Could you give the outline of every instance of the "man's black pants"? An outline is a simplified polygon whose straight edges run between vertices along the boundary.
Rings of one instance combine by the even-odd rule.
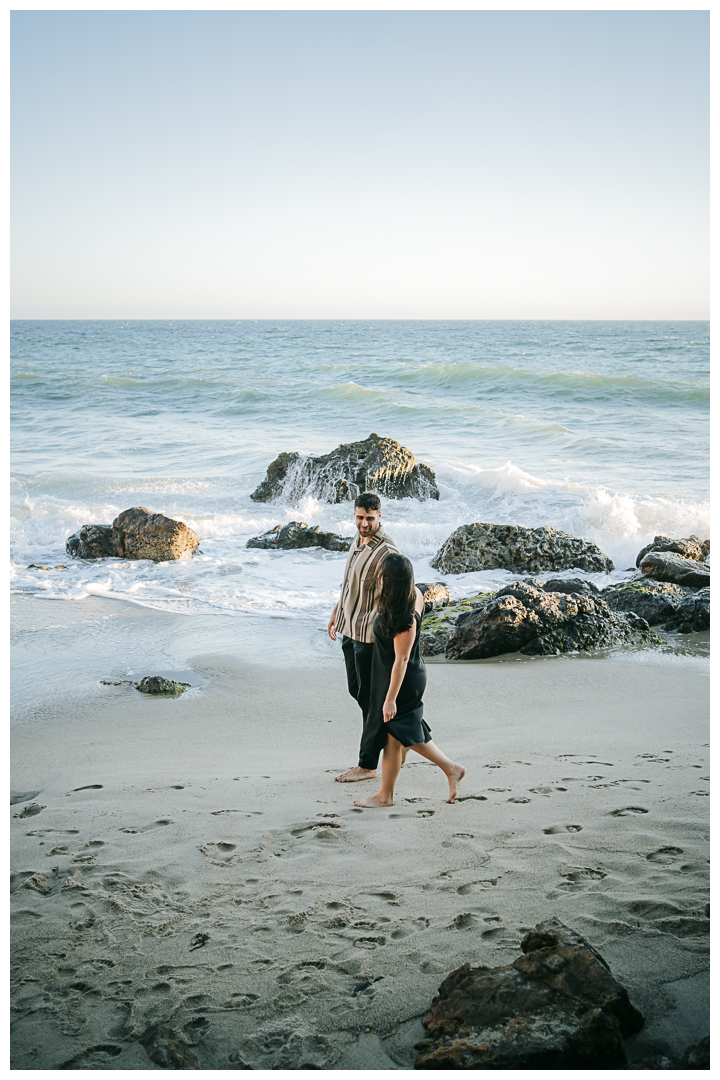
[[[358,764],[362,768],[371,770],[377,768],[381,746],[380,737],[382,733],[378,729],[378,724],[370,722],[369,715],[373,644],[356,641],[343,635],[342,646],[345,661],[349,693],[358,703],[362,711],[363,727]]]

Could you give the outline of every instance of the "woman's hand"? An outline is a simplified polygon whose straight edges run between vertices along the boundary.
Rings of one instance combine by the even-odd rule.
[[[395,698],[386,697],[383,707],[383,719],[385,723],[393,719],[397,711]]]

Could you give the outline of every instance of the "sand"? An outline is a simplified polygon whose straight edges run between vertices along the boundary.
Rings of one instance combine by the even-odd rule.
[[[192,666],[207,682],[176,700],[147,698],[130,686],[96,686],[89,695],[69,695],[25,718],[14,730],[12,789],[25,797],[12,806],[13,1068],[154,1069],[138,1038],[152,1025],[164,1023],[190,1046],[202,1069],[412,1069],[423,1014],[446,973],[466,961],[496,966],[515,959],[523,933],[542,919],[555,916],[584,935],[599,950],[646,1017],[646,1028],[626,1044],[632,1060],[654,1051],[676,1053],[708,1033],[708,678],[690,664],[655,661],[641,652],[602,658],[563,657],[430,665],[425,713],[439,747],[468,769],[457,804],[448,805],[442,772],[412,753],[400,776],[393,809],[357,811],[352,799],[375,792],[374,782],[340,786],[332,777],[356,762],[360,712],[347,695],[341,668],[299,670],[249,666],[233,656],[195,656]],[[33,801],[44,808],[32,817],[15,817]]]

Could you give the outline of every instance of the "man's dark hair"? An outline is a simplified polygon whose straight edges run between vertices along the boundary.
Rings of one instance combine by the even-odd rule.
[[[357,496],[354,503],[355,508],[360,507],[367,511],[372,510],[377,511],[381,511],[381,503],[380,498],[375,492],[366,492]]]

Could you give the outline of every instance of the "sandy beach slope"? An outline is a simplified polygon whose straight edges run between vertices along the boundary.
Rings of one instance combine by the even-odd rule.
[[[627,1047],[634,1059],[655,1050],[677,1052],[708,1033],[708,679],[692,666],[627,653],[615,658],[550,658],[430,665],[425,712],[439,746],[468,769],[458,804],[445,804],[446,782],[441,772],[412,753],[400,775],[395,808],[357,811],[352,799],[375,790],[373,783],[340,785],[332,777],[356,762],[360,712],[347,695],[341,670],[250,667],[232,656],[204,655],[192,665],[208,682],[177,700],[146,698],[130,686],[97,687],[85,698],[60,700],[16,725],[13,741],[13,790],[25,797],[12,805],[13,1068],[154,1069],[138,1038],[153,1024],[164,1023],[190,1046],[202,1069],[412,1068],[423,1015],[444,975],[465,961],[495,965],[515,959],[523,933],[542,919],[557,916],[597,947],[648,1021]],[[44,808],[34,816],[16,817],[32,801]]]

